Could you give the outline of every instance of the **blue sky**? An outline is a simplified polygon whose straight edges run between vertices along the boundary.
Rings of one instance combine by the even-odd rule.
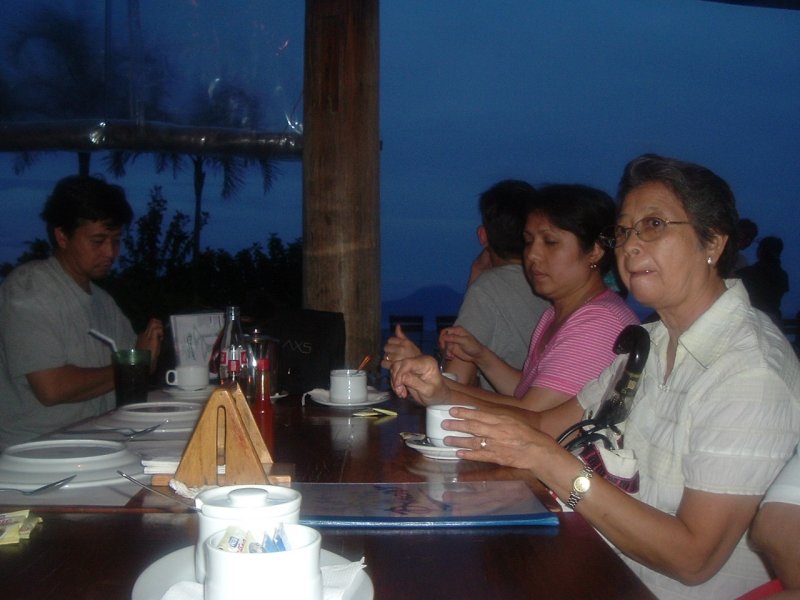
[[[779,235],[786,243],[783,260],[792,289],[783,302],[784,315],[800,310],[800,249],[795,232],[800,169],[800,11],[754,8],[691,0],[482,0],[464,1],[384,0],[381,4],[381,167],[382,283],[384,300],[402,297],[422,286],[443,284],[463,290],[470,262],[479,249],[475,236],[478,194],[497,180],[514,176],[534,182],[581,182],[614,192],[625,162],[642,152],[656,152],[705,164],[727,179],[736,193],[741,214],[757,221],[762,235]],[[204,234],[203,245],[239,249],[241,240],[264,241],[272,231],[289,241],[301,235],[301,164],[282,163],[283,176],[266,198],[255,182],[232,201],[219,200],[219,183],[212,175],[205,207],[211,211],[211,224]],[[16,258],[24,240],[43,235],[36,215],[54,179],[75,169],[73,159],[40,162],[23,177],[13,176],[5,157],[0,157],[0,197],[6,216],[0,224],[0,261]],[[190,174],[174,182],[170,176],[156,177],[145,157],[138,170],[122,181],[136,207],[144,207],[150,185],[162,184],[171,208],[191,209]]]

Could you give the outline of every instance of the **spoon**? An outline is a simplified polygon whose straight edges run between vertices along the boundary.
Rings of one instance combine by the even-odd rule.
[[[68,434],[101,434],[105,433],[118,434],[122,435],[129,439],[156,431],[156,430],[167,423],[164,421],[143,429],[124,428],[96,428],[72,430],[66,430],[61,433]]]
[[[72,475],[60,480],[46,484],[38,488],[29,491],[12,488],[0,488],[0,492],[17,492],[23,495],[29,496],[38,494],[61,487],[73,480],[77,475]]]
[[[370,361],[372,360],[373,356],[374,355],[368,354],[362,360],[359,364],[357,368],[357,370],[361,370],[365,368]]]
[[[115,471],[125,479],[153,493],[160,495],[194,511],[200,510],[192,503],[186,502],[175,496],[167,494],[139,481],[133,477],[120,470]]]

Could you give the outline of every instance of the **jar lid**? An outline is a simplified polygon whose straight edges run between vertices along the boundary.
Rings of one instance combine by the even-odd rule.
[[[207,490],[196,497],[196,506],[204,514],[212,516],[229,516],[233,513],[244,510],[250,513],[272,513],[281,514],[295,510],[299,508],[301,497],[300,493],[293,489],[280,486],[238,485],[240,486],[226,486]]]

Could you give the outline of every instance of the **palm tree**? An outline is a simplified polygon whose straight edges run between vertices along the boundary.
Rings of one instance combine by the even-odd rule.
[[[263,190],[266,195],[280,171],[273,160],[265,158],[239,157],[225,154],[203,154],[195,153],[187,156],[192,168],[195,200],[192,252],[192,262],[196,265],[200,255],[200,234],[203,223],[203,196],[208,169],[222,172],[222,197],[226,199],[236,195],[244,183],[246,171],[255,166],[260,170]],[[258,120],[258,103],[254,96],[248,94],[241,88],[224,84],[218,80],[209,91],[198,92],[195,96],[195,108],[190,118],[191,124],[197,126],[234,128],[251,130],[256,128]],[[162,158],[162,168],[171,167],[174,173],[183,168],[183,156],[173,154]]]
[[[18,110],[16,116],[28,120],[52,120],[138,118],[146,111],[150,118],[164,119],[168,114],[159,107],[165,96],[166,71],[163,61],[143,52],[138,46],[127,56],[111,47],[103,46],[104,36],[99,35],[84,18],[49,7],[43,7],[31,14],[18,29],[8,47],[11,62],[22,74],[15,91],[18,107],[26,107],[24,111]],[[118,85],[114,78],[114,71],[108,65],[115,65],[122,71],[128,71],[131,81],[138,72],[138,79],[147,81],[149,86],[145,91],[136,86]],[[79,174],[90,174],[91,151],[78,151]],[[32,161],[31,153],[24,153],[17,161],[17,171],[21,170]]]

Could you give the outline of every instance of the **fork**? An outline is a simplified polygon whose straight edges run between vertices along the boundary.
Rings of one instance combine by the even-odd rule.
[[[90,429],[68,430],[63,431],[62,433],[69,434],[89,434],[116,433],[124,436],[129,440],[138,436],[153,432],[166,423],[165,421],[146,428],[138,430],[131,428],[96,428]]]
[[[0,492],[17,492],[23,495],[28,496],[36,495],[47,491],[57,489],[72,481],[76,476],[76,474],[70,476],[60,480],[46,484],[33,490],[24,490],[13,488],[0,488]]]

